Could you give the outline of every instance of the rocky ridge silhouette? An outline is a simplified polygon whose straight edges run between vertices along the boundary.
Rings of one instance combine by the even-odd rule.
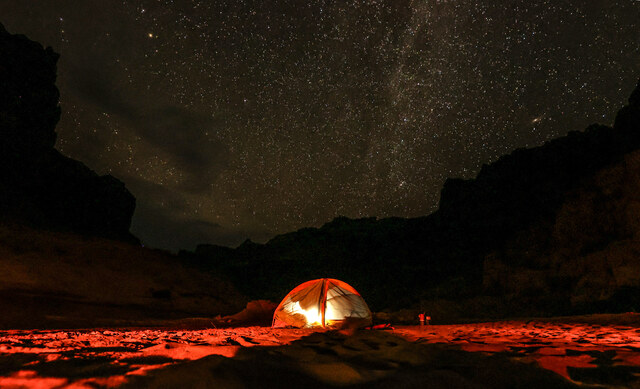
[[[476,309],[493,307],[495,315],[521,314],[562,314],[591,309],[620,311],[639,307],[640,286],[637,238],[640,234],[639,207],[636,198],[640,184],[640,82],[629,98],[629,104],[618,112],[613,128],[599,124],[530,149],[519,149],[482,168],[474,180],[449,179],[443,186],[439,210],[428,216],[410,219],[397,218],[352,220],[341,216],[319,228],[307,228],[273,238],[264,245],[247,241],[236,249],[201,244],[193,253],[181,252],[182,258],[205,271],[223,272],[249,296],[277,300],[292,287],[311,278],[328,277],[343,279],[359,289],[374,310],[412,306],[440,300],[463,307],[468,317]],[[0,140],[0,215],[5,223],[25,224],[32,227],[136,242],[128,230],[136,201],[120,181],[110,176],[99,176],[84,165],[61,155],[54,147],[60,111],[58,104],[59,92],[55,86],[57,53],[20,35],[11,35],[0,26]],[[487,297],[481,305],[476,298]]]
[[[487,292],[513,300],[527,301],[543,299],[562,310],[570,308],[580,313],[596,310],[600,312],[616,312],[640,309],[640,211],[640,152],[638,144],[640,133],[640,82],[629,99],[629,104],[618,112],[613,130],[603,129],[600,138],[604,148],[610,150],[621,149],[624,154],[608,165],[581,181],[580,185],[566,192],[560,205],[555,213],[549,217],[539,219],[528,228],[521,231],[485,258],[483,282]]]
[[[103,326],[152,325],[170,320],[201,316],[229,315],[239,311],[248,301],[228,282],[211,273],[205,273],[181,263],[179,259],[167,252],[141,247],[129,230],[136,200],[120,181],[109,175],[99,176],[83,164],[60,154],[54,147],[56,137],[55,128],[60,116],[59,93],[55,85],[57,53],[21,35],[10,35],[0,24],[0,270],[0,329],[35,328],[85,328]]]
[[[576,258],[570,262],[575,269],[570,277],[553,274],[553,267],[537,274],[538,288],[530,289],[530,284],[517,282],[516,273],[522,276],[521,268],[532,268],[562,247],[548,239],[561,219],[564,227],[581,223],[579,215],[567,215],[567,209],[580,191],[589,191],[593,183],[624,165],[635,174],[640,168],[635,162],[640,145],[640,82],[626,105],[617,115],[614,126],[592,125],[582,132],[574,131],[539,147],[517,150],[482,168],[474,180],[448,179],[442,189],[439,209],[429,216],[411,219],[393,218],[381,219],[371,218],[355,220],[341,217],[319,228],[308,228],[278,236],[263,245],[248,241],[235,249],[201,244],[193,253],[181,252],[183,257],[204,267],[226,272],[248,295],[279,300],[283,292],[308,279],[330,277],[346,280],[363,294],[374,310],[422,305],[429,301],[445,300],[453,304],[486,296],[485,302],[465,306],[468,315],[473,315],[474,305],[483,309],[490,306],[495,315],[524,314],[564,314],[583,309],[588,302],[599,301],[601,306],[611,305],[613,310],[631,309],[634,301],[611,302],[617,285],[609,283],[608,293],[602,294],[589,286],[603,283],[580,281],[588,273],[590,259],[579,244],[572,248]],[[592,241],[607,241],[607,248],[624,237],[609,234],[618,227],[598,229],[596,220],[587,226]],[[615,220],[627,220],[625,208],[599,204],[600,216]],[[628,256],[623,262],[629,270],[640,266],[638,256]],[[621,190],[640,183],[635,181],[618,180],[614,183]],[[627,276],[625,288],[640,286],[640,279]],[[544,247],[544,252],[526,257],[521,254],[536,247]],[[537,262],[525,263],[529,257],[535,257]],[[575,290],[579,282],[583,291],[579,293]],[[508,247],[512,255],[503,255]]]

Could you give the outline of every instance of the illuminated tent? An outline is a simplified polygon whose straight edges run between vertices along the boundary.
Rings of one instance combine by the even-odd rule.
[[[276,309],[273,319],[273,327],[293,327],[302,328],[325,327],[339,327],[346,323],[363,327],[371,324],[372,320],[371,312],[364,300],[356,290],[346,283],[336,279],[323,278],[305,282],[289,292]]]

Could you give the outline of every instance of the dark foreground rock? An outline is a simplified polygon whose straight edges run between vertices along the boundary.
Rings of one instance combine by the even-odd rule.
[[[174,388],[189,387],[250,388],[254,387],[271,388],[291,387],[300,388],[401,388],[533,388],[537,387],[554,388],[577,388],[574,384],[549,371],[544,370],[532,364],[517,363],[502,355],[489,356],[470,353],[436,345],[416,344],[388,333],[369,331],[348,336],[338,333],[316,333],[285,346],[278,347],[241,349],[234,359],[215,355],[152,373],[147,376],[133,378],[124,388],[146,388],[159,387]]]

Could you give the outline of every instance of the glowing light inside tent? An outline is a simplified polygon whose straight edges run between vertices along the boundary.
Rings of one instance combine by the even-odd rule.
[[[328,321],[334,321],[343,320],[344,318],[344,314],[337,309],[334,305],[332,301],[327,301],[325,312],[325,320]]]
[[[281,302],[275,312],[272,324],[273,328],[293,327],[298,328],[307,328],[316,327],[331,328],[347,325],[363,327],[371,323],[371,312],[362,298],[355,289],[340,280],[324,278],[305,282],[292,290]]]
[[[358,298],[352,293],[343,289],[334,288],[327,291],[327,296],[325,314],[325,320],[327,324],[331,324],[331,322],[338,322],[350,318],[363,318],[367,317],[368,308],[364,305],[364,301]]]
[[[294,304],[290,305],[290,312],[293,314],[301,314],[305,316],[308,325],[321,324],[322,317],[319,311],[318,307],[313,308],[309,310],[305,310],[300,306],[299,302],[295,302]]]

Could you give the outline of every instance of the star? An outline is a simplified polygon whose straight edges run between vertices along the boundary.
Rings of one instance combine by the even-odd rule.
[[[207,242],[235,246],[245,240],[264,241],[278,234],[325,223],[336,217],[413,217],[427,215],[437,209],[441,187],[448,177],[473,178],[483,166],[520,147],[532,147],[595,123],[610,124],[619,108],[623,106],[640,73],[637,34],[640,29],[639,3],[625,0],[562,1],[542,0],[378,1],[248,2],[242,1],[154,0],[143,3],[90,0],[28,3],[20,0],[0,1],[0,20],[10,32],[23,34],[59,51],[58,78],[63,114],[57,129],[57,149],[102,174],[109,172],[122,180],[138,199],[131,230],[149,246],[176,250]]]

